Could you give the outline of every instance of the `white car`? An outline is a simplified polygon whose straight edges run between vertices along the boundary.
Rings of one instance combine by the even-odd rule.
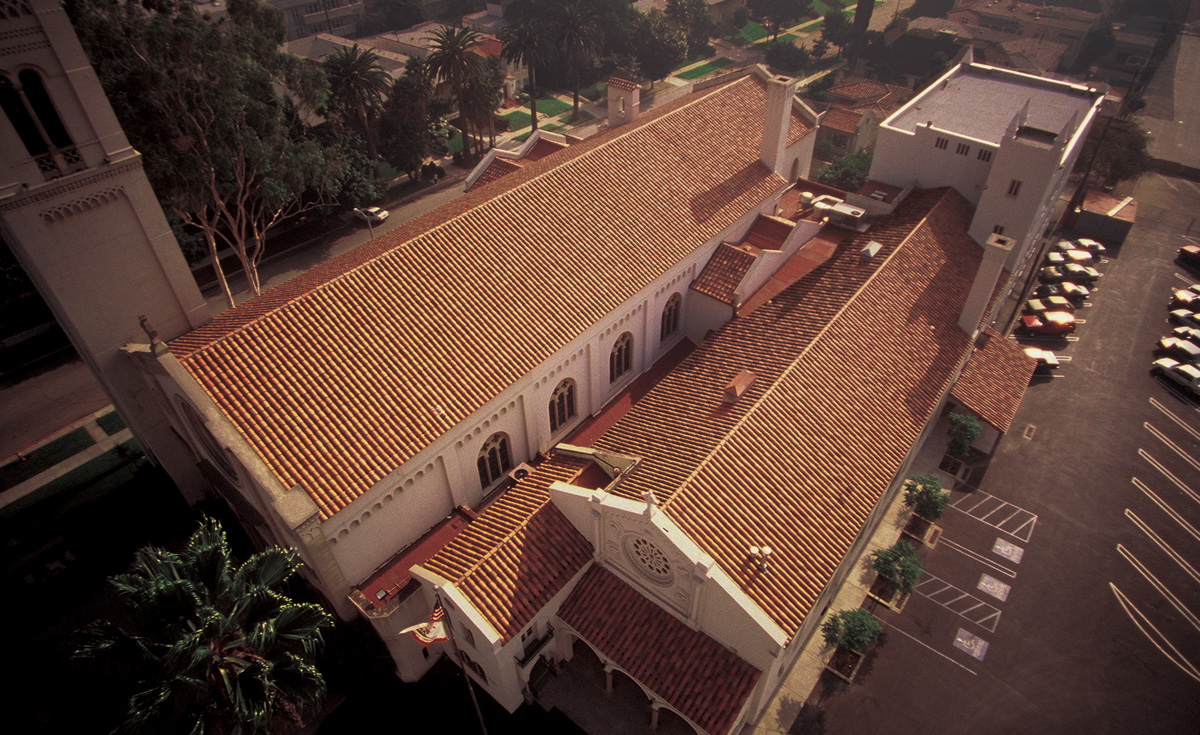
[[[365,221],[376,224],[383,222],[388,218],[389,214],[387,210],[377,207],[369,207],[364,209],[355,208],[355,212],[359,217]]]
[[[1200,367],[1187,363],[1182,364],[1175,360],[1167,357],[1156,359],[1152,364],[1151,371],[1178,385],[1194,396],[1200,397]]]
[[[1106,248],[1100,243],[1092,239],[1086,238],[1079,238],[1073,242],[1078,249],[1086,250],[1098,258],[1106,253]]]

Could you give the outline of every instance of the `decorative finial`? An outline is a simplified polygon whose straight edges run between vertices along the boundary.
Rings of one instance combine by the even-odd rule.
[[[157,331],[150,326],[148,319],[145,315],[139,315],[139,323],[141,327],[148,336],[151,346],[153,346],[157,343],[158,339]]]

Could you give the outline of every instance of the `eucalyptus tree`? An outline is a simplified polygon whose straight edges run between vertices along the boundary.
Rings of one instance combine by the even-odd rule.
[[[366,141],[369,155],[373,161],[377,156],[377,144],[372,122],[381,112],[384,100],[392,85],[392,77],[380,66],[380,57],[370,48],[361,48],[356,44],[350,47],[340,47],[321,61],[329,82],[330,94],[327,105],[330,110],[344,120],[351,118],[356,120]]]
[[[578,118],[582,68],[600,51],[603,39],[594,8],[581,0],[562,0],[553,10],[553,23],[559,51],[566,59],[570,68],[573,88],[573,120]]]
[[[479,33],[471,29],[443,26],[426,38],[432,49],[426,60],[435,78],[449,85],[455,95],[460,115],[463,119],[464,151],[469,151],[470,141],[467,132],[468,120],[466,114],[468,103],[466,97],[467,90],[472,80],[483,72],[484,59],[476,50],[483,40]]]
[[[286,720],[295,724],[318,707],[326,691],[324,679],[312,662],[324,643],[324,631],[333,625],[332,617],[318,604],[292,601],[283,589],[301,565],[294,550],[271,547],[236,565],[220,523],[205,519],[180,553],[147,546],[138,551],[128,572],[109,578],[122,603],[121,616],[92,624],[82,631],[74,655],[125,685],[128,696],[126,712],[117,732],[203,735],[209,733],[262,733]]]
[[[544,65],[550,60],[553,46],[549,27],[538,18],[526,18],[505,26],[499,34],[499,40],[503,43],[502,58],[508,63],[524,65],[528,68],[530,105],[533,131],[538,129],[536,72],[538,67]]]
[[[427,62],[420,57],[414,56],[407,59],[404,75],[395,79],[383,111],[380,128],[382,156],[398,170],[405,171],[412,181],[418,178],[421,167],[429,155],[445,155],[445,142],[443,137],[444,117],[449,111],[450,101],[435,95],[435,77]]]
[[[196,10],[192,3],[164,0],[144,4],[138,0],[75,0],[68,8],[82,43],[132,145],[143,154],[144,168],[164,209],[202,236],[230,306],[234,299],[218,257],[228,247],[240,261],[253,294],[261,293],[258,269],[268,232],[287,219],[330,202],[351,173],[337,156],[308,135],[311,114],[323,104],[328,90],[323,72],[282,49],[285,33],[281,12],[256,0],[229,0],[226,17],[218,20]]]

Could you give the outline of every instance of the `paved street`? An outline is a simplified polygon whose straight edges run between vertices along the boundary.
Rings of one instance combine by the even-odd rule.
[[[1170,291],[1197,281],[1174,262],[1175,250],[1186,242],[1184,213],[1200,211],[1200,191],[1187,182],[1148,175],[1136,193],[1140,202],[1188,208],[1139,223],[1129,241],[1100,269],[1106,273],[1081,317],[1078,339],[1028,342],[1060,352],[1066,359],[1056,378],[1035,378],[985,477],[955,491],[939,546],[921,551],[927,574],[901,615],[875,608],[886,635],[851,686],[824,677],[792,728],[792,733],[940,732],[959,733],[1193,733],[1200,718],[1200,484],[1200,409],[1148,374],[1153,344],[1170,327],[1165,319]]]

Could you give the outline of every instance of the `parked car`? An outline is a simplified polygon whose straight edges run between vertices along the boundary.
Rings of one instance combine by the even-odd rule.
[[[1040,269],[1039,274],[1039,279],[1044,283],[1058,283],[1067,279],[1067,275],[1063,271],[1062,266],[1048,266]]]
[[[1073,249],[1062,253],[1068,263],[1074,263],[1082,265],[1090,265],[1097,260],[1092,254],[1085,250],[1079,249]]]
[[[1068,312],[1056,311],[1052,311],[1039,314],[1021,316],[1016,331],[1031,336],[1064,336],[1075,331],[1076,323],[1074,315]]]
[[[1190,310],[1181,308],[1170,311],[1168,315],[1169,320],[1173,323],[1195,328],[1200,328],[1200,315]]]
[[[1090,283],[1099,279],[1102,274],[1094,268],[1073,263],[1068,263],[1060,268],[1064,275],[1064,280],[1069,280],[1073,282]]]
[[[381,223],[387,219],[389,215],[388,211],[379,207],[369,207],[364,209],[355,208],[354,211],[359,218],[370,223],[375,224]]]
[[[1169,309],[1184,308],[1191,308],[1196,305],[1200,305],[1200,295],[1189,289],[1180,289],[1173,292],[1169,303]]]
[[[1154,351],[1156,355],[1169,357],[1181,362],[1193,363],[1200,362],[1200,346],[1190,340],[1173,337],[1163,337],[1157,343]]]
[[[1052,352],[1035,347],[1026,347],[1024,350],[1025,354],[1036,361],[1035,374],[1044,374],[1060,368],[1060,362],[1056,355]]]
[[[1023,312],[1027,314],[1037,314],[1052,311],[1064,311],[1073,313],[1075,310],[1075,305],[1069,300],[1062,296],[1050,296],[1039,299],[1032,299],[1027,302],[1024,308]]]
[[[1179,326],[1172,330],[1172,337],[1178,339],[1190,341],[1200,345],[1200,329],[1188,326]]]
[[[1178,260],[1184,265],[1196,268],[1200,268],[1200,246],[1188,245],[1180,248],[1177,252]]]
[[[1072,242],[1077,249],[1086,250],[1094,256],[1098,258],[1106,254],[1107,251],[1104,245],[1092,239],[1086,238],[1079,238]]]
[[[1057,284],[1062,290],[1062,295],[1076,302],[1080,302],[1088,298],[1090,294],[1090,290],[1088,288],[1070,281],[1064,281]]]
[[[1152,363],[1151,372],[1161,376],[1174,383],[1195,397],[1200,397],[1200,368],[1190,363],[1181,363],[1169,357],[1164,357],[1156,360]]]

